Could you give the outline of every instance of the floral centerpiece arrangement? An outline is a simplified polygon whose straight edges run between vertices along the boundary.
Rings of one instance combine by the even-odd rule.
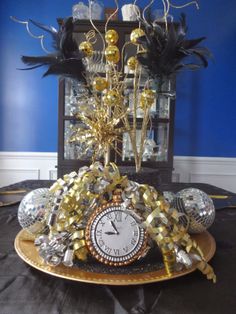
[[[83,86],[79,111],[77,115],[83,125],[74,129],[70,141],[76,142],[83,146],[85,154],[91,154],[92,164],[88,167],[80,168],[78,172],[73,172],[56,181],[51,188],[32,191],[23,199],[18,212],[19,221],[23,228],[35,235],[35,244],[44,262],[51,266],[64,265],[70,267],[76,264],[76,259],[85,263],[91,260],[112,267],[116,266],[123,267],[146,258],[154,246],[161,252],[167,276],[171,277],[173,273],[185,267],[190,269],[194,265],[215,282],[216,277],[213,270],[206,261],[201,248],[189,233],[201,232],[211,225],[214,219],[214,206],[205,193],[198,190],[184,191],[179,198],[171,199],[147,184],[139,184],[121,175],[117,166],[110,159],[110,149],[120,154],[118,142],[125,131],[129,136],[137,172],[141,169],[142,158],[147,145],[148,126],[152,118],[151,107],[161,92],[161,88],[164,81],[184,69],[194,70],[207,65],[207,58],[211,55],[207,49],[198,46],[204,37],[192,40],[186,39],[187,28],[185,14],[181,15],[179,23],[167,22],[170,7],[176,7],[167,0],[163,2],[164,9],[163,24],[147,20],[145,15],[153,0],[146,6],[142,15],[138,12],[138,27],[132,30],[129,40],[120,51],[117,45],[119,37],[116,30],[109,27],[110,16],[105,25],[105,39],[91,18],[91,28],[84,36],[84,40],[78,45],[73,36],[73,18],[65,19],[58,30],[31,20],[26,22],[13,19],[25,25],[29,33],[35,37],[28,28],[31,23],[52,35],[54,52],[48,52],[43,43],[44,36],[39,36],[45,55],[37,57],[23,56],[22,61],[32,69],[45,65],[47,69],[44,75],[60,75],[75,79]],[[127,77],[132,73],[133,108],[127,107]],[[142,111],[141,137],[138,141],[136,134],[138,109]],[[133,45],[137,52],[126,60],[124,55],[127,45]],[[103,46],[101,51],[96,51],[93,47],[99,35]],[[188,212],[188,206],[195,208],[195,212]],[[116,5],[115,15],[119,8],[117,0]],[[132,124],[128,117],[132,116]]]

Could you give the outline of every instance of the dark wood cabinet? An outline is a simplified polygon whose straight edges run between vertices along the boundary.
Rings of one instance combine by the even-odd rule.
[[[161,182],[171,182],[173,166],[173,139],[174,125],[175,97],[171,97],[170,94],[175,94],[175,78],[166,81],[162,86],[162,92],[150,110],[152,118],[149,124],[147,136],[150,145],[153,145],[151,151],[147,148],[143,155],[143,167],[155,168],[159,170]],[[74,127],[82,123],[74,116],[79,109],[78,104],[81,86],[76,82],[71,79],[59,79],[59,124],[58,147],[58,178],[66,173],[77,170],[84,165],[89,165],[91,161],[89,154],[85,155],[81,154],[82,149],[79,145],[71,144],[68,140]],[[118,165],[130,166],[134,164],[128,133],[124,133],[121,146],[122,156],[113,152],[111,161],[115,161]],[[109,23],[109,29],[115,29],[119,35],[119,40],[118,45],[120,49],[128,39],[132,30],[137,27],[137,22],[132,22],[113,21]],[[74,35],[78,43],[85,41],[85,35],[92,27],[88,21],[80,20],[74,24]],[[126,59],[135,53],[131,44],[124,51],[124,58]],[[132,107],[132,89],[127,89],[127,106]],[[138,112],[137,127],[137,139],[139,135],[139,125],[142,121],[142,112]],[[104,28],[105,22],[100,21],[95,22],[97,28],[104,33]],[[98,39],[94,46],[96,50],[101,50],[103,41]],[[128,75],[126,79],[132,81],[132,75]]]

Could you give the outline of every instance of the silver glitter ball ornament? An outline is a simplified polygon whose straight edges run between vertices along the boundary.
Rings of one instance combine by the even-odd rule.
[[[174,195],[176,194],[170,191],[163,191],[163,195],[166,201],[171,205],[172,205],[176,196]]]
[[[194,188],[187,188],[180,191],[176,194],[175,204],[175,208],[181,213],[186,214],[189,220],[188,232],[193,234],[200,233],[204,231],[211,226],[214,221],[215,217],[215,210],[213,202],[209,196],[204,192],[198,189]],[[187,227],[188,221],[185,216],[181,216],[180,220],[183,224]]]
[[[32,191],[25,196],[22,200],[19,206],[18,211],[18,220],[22,228],[25,229],[32,234],[36,234],[42,232],[46,226],[45,221],[45,215],[47,206],[50,200],[50,194],[48,188],[40,188]]]

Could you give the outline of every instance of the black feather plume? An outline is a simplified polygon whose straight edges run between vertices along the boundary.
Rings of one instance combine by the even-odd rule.
[[[72,17],[64,20],[58,32],[55,28],[30,20],[34,25],[47,32],[51,34],[52,38],[52,45],[55,50],[53,53],[47,54],[44,56],[22,56],[21,61],[30,67],[20,70],[29,70],[37,68],[43,66],[48,66],[47,70],[44,74],[43,77],[50,75],[59,75],[73,78],[84,83],[85,81],[84,73],[85,71],[82,58],[85,57],[79,52],[77,44],[73,37],[73,21]]]
[[[35,56],[37,57],[31,56],[22,56],[21,58],[22,62],[30,66],[35,65],[43,65],[52,64],[58,61],[56,55],[51,54],[53,55],[51,55],[41,56]]]
[[[168,26],[168,30],[166,30],[165,25],[150,24],[145,21],[141,21],[145,29],[145,36],[139,37],[138,42],[143,45],[144,50],[138,53],[137,57],[140,63],[148,72],[151,77],[155,78],[168,77],[177,72],[184,69],[188,69],[195,70],[201,67],[207,67],[208,65],[207,58],[211,57],[211,54],[208,49],[196,46],[205,39],[205,37],[189,40],[186,39],[187,28],[185,15],[181,14],[180,20],[179,24],[170,23]],[[197,62],[187,63],[183,61],[190,57]]]
[[[59,49],[60,43],[60,31],[58,32],[54,27],[45,25],[41,23],[35,21],[31,19],[28,20],[32,23],[32,24],[45,31],[49,33],[52,37],[52,47],[55,49]]]
[[[72,78],[82,82],[86,83],[84,72],[83,64],[82,64],[81,60],[75,59],[66,59],[56,63],[52,64],[44,74],[43,77],[45,77],[49,75],[63,75],[63,76]]]

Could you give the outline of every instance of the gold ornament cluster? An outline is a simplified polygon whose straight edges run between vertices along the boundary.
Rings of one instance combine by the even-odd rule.
[[[79,50],[83,53],[84,53],[86,57],[91,57],[93,53],[93,47],[91,43],[87,41],[83,41],[79,46]]]
[[[107,61],[111,63],[118,63],[120,60],[120,53],[119,48],[116,46],[116,42],[117,44],[119,38],[118,33],[114,30],[108,30],[105,35],[105,38],[106,42],[108,45],[105,50],[105,56]]]

